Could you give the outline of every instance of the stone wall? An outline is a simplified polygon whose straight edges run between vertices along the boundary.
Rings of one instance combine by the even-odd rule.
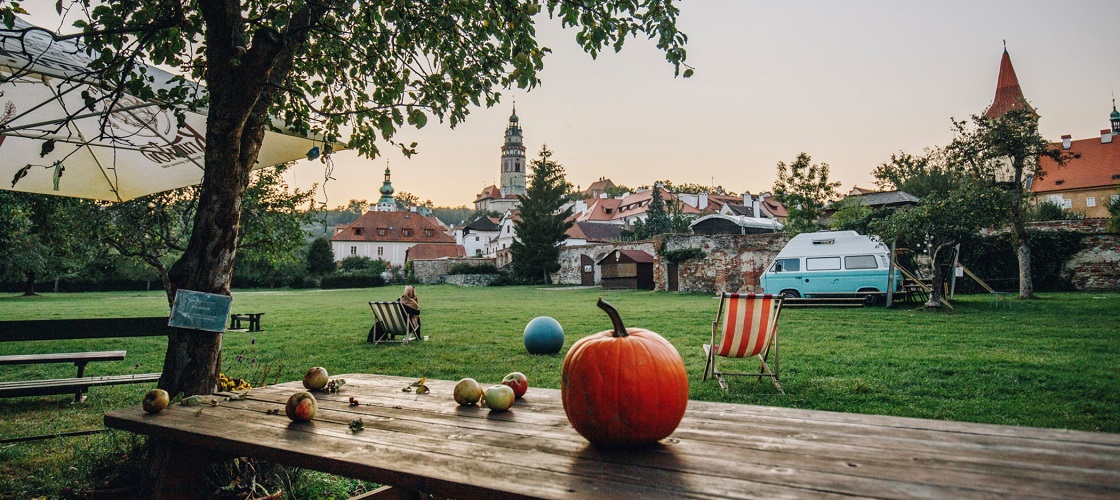
[[[682,292],[717,293],[722,291],[744,293],[760,292],[759,281],[768,264],[772,261],[789,240],[789,236],[779,233],[745,235],[662,235],[665,250],[675,250],[687,248],[699,248],[705,252],[705,258],[684,261],[678,265],[678,290]],[[655,282],[657,290],[666,290],[668,277],[665,262],[658,259],[655,269]]]
[[[581,285],[581,255],[588,255],[596,262],[615,249],[638,250],[644,251],[657,257],[654,241],[642,241],[638,242],[624,242],[570,246],[566,246],[561,249],[559,260],[562,268],[553,276],[553,283],[557,284],[576,285]],[[599,270],[595,269],[596,277],[595,284],[599,285]],[[655,283],[656,281],[657,269],[655,263]]]
[[[458,264],[481,265],[487,264],[494,265],[495,261],[491,258],[465,258],[445,259],[419,260],[411,260],[414,276],[421,284],[438,284],[443,283],[452,267]]]
[[[1083,249],[1072,257],[1064,264],[1062,272],[1063,277],[1068,277],[1076,290],[1087,291],[1120,290],[1120,235],[1114,234],[1087,234],[1082,241]]]
[[[580,284],[580,255],[589,255],[596,261],[615,249],[627,249],[642,250],[656,257],[654,268],[655,290],[667,290],[667,265],[659,256],[657,249],[674,250],[689,248],[699,248],[705,252],[705,258],[686,261],[678,266],[678,290],[682,292],[715,293],[722,291],[747,293],[759,291],[759,278],[767,266],[788,241],[789,237],[782,234],[754,234],[750,235],[662,235],[647,241],[565,247],[561,251],[560,261],[561,269],[554,279],[555,283],[576,285]]]
[[[467,287],[474,287],[489,286],[500,279],[500,274],[458,274],[446,276],[444,283]]]

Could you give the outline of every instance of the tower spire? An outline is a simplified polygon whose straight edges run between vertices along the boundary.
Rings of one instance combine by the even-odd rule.
[[[1117,110],[1115,95],[1115,92],[1113,91],[1112,101],[1113,105],[1113,109],[1110,115],[1111,130],[1113,135],[1120,135],[1120,111]]]
[[[1037,118],[1037,114],[1026,100],[1020,86],[1004,40],[1004,49],[1001,60],[995,95],[992,103],[984,114],[984,118],[993,119],[1002,116],[1011,110],[1020,109],[1026,109]]]
[[[386,168],[384,174],[384,179],[382,187],[379,190],[381,196],[376,206],[376,211],[396,211],[396,204],[393,195],[395,191],[391,184],[390,178],[391,176],[388,159],[386,159]]]

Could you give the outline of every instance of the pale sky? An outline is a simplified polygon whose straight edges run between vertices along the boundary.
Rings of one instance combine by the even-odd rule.
[[[1042,134],[1057,142],[1064,133],[1076,139],[1095,137],[1109,125],[1113,91],[1120,92],[1120,59],[1116,41],[1120,28],[1120,0],[1058,2],[950,0],[932,2],[684,0],[677,26],[688,35],[688,63],[696,68],[693,78],[673,78],[671,64],[646,40],[630,40],[620,54],[606,53],[593,60],[574,44],[574,32],[540,14],[541,44],[553,49],[540,76],[543,84],[533,91],[505,90],[500,105],[476,110],[455,129],[432,119],[423,130],[403,129],[396,138],[402,142],[418,141],[419,154],[408,160],[388,146],[386,156],[372,161],[347,151],[334,155],[333,180],[326,184],[326,205],[333,207],[357,198],[376,201],[387,157],[394,187],[445,206],[470,205],[484,186],[498,183],[502,137],[515,98],[530,161],[546,143],[572,184],[585,187],[602,176],[632,187],[667,179],[675,183],[717,184],[735,192],[771,190],[778,161],[791,162],[804,151],[817,163],[827,163],[844,193],[854,186],[873,187],[872,169],[898,150],[919,154],[923,148],[947,144],[952,138],[950,118],[963,119],[982,112],[993,100],[1004,39],[1025,96],[1039,113]],[[289,182],[303,189],[323,180],[323,164],[303,161],[288,175]],[[51,1],[28,10],[44,10]]]

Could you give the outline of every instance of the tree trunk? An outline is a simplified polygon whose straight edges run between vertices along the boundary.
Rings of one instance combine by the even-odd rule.
[[[1029,239],[1025,235],[1020,240],[1017,250],[1019,265],[1019,288],[1020,298],[1025,299],[1034,299],[1033,286],[1030,248],[1028,243]]]
[[[1019,272],[1019,297],[1022,299],[1034,299],[1031,263],[1031,254],[1029,245],[1030,237],[1022,221],[1017,219],[1012,221],[1012,244],[1015,248],[1017,256]]]
[[[33,271],[26,271],[25,275],[27,279],[25,287],[25,292],[22,296],[35,296],[39,295],[35,291],[36,273]]]
[[[942,290],[944,289],[945,273],[942,271],[944,267],[939,260],[944,254],[944,250],[956,245],[955,241],[939,245],[935,250],[931,258],[932,271],[930,296],[924,307],[931,308],[940,308],[942,305]]]

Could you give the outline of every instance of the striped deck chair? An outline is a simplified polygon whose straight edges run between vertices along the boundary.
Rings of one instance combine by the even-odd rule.
[[[780,393],[785,394],[779,383],[778,321],[782,300],[782,296],[766,294],[740,294],[723,292],[721,298],[718,315],[713,324],[711,344],[704,344],[703,348],[707,357],[704,375],[704,380],[711,376],[717,380],[724,391],[729,390],[724,376],[740,376],[769,377]],[[755,357],[761,362],[759,373],[744,373],[722,372],[718,365],[719,358],[742,358]],[[773,347],[773,371],[766,362]]]
[[[407,343],[412,340],[419,340],[419,336],[413,326],[408,320],[407,314],[399,301],[384,302],[370,301],[369,305],[374,315],[375,324],[371,328],[367,341],[375,344],[389,342]],[[378,339],[377,331],[380,326],[386,334]],[[398,340],[398,336],[403,337]]]

